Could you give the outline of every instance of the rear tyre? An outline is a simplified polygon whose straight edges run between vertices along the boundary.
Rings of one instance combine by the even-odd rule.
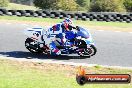
[[[25,47],[32,53],[40,54],[44,52],[40,49],[39,50],[39,46],[37,45],[33,45],[30,43],[34,41],[33,40],[29,38],[27,38],[25,42]]]

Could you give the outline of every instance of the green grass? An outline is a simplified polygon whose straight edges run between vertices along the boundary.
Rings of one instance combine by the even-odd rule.
[[[37,10],[39,9],[33,6],[24,5],[12,3],[9,3],[8,7],[6,7],[7,9],[14,10]]]
[[[78,21],[73,19],[76,25],[91,26],[99,26],[108,27],[112,27],[127,28],[131,28],[132,26],[132,24],[131,23],[127,23],[123,22],[125,23],[117,22],[104,22],[90,21],[84,21],[78,20]],[[42,18],[28,17],[23,17],[9,16],[0,16],[0,19],[12,20],[23,21],[29,21],[40,22],[55,23],[61,22],[63,19],[58,19],[46,18]]]
[[[84,88],[132,88],[132,84],[87,84],[83,86],[81,86],[76,83],[75,76],[76,72],[76,68],[72,66],[68,66],[53,64],[46,64],[41,62],[41,64],[40,64],[36,62],[25,62],[15,61],[0,59],[0,88],[81,88],[79,87]],[[105,68],[99,67],[101,68],[90,67],[86,67],[84,68],[88,70],[86,71],[91,71],[89,70],[95,71],[96,74],[98,72],[103,73],[101,72],[108,73],[127,73],[132,74],[132,70],[115,69]]]
[[[127,23],[123,22],[125,23],[121,22],[123,23],[119,22],[105,22],[91,21],[76,21],[77,24],[85,25],[86,27],[86,25],[93,26],[101,26],[114,27],[127,28],[132,27],[132,24],[131,23]]]

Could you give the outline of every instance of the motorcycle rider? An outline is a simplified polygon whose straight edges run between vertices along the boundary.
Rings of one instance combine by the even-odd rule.
[[[62,22],[57,24],[51,27],[50,30],[52,32],[51,35],[56,35],[55,38],[55,40],[53,41],[51,41],[50,46],[51,52],[56,55],[60,55],[61,53],[61,52],[57,47],[57,45],[62,46],[64,46],[66,42],[69,38],[71,40],[76,36],[71,36],[67,37],[66,34],[74,33],[70,31],[73,29],[75,29],[77,28],[73,26],[73,21],[71,19],[67,18]]]

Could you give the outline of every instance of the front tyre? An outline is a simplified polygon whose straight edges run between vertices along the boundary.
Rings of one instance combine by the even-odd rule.
[[[85,54],[91,56],[95,55],[97,51],[97,49],[94,45],[90,45],[87,49],[84,49]]]
[[[95,46],[94,45],[90,45],[86,48],[83,48],[79,49],[78,55],[82,56],[86,56],[90,57],[96,54],[97,50]]]

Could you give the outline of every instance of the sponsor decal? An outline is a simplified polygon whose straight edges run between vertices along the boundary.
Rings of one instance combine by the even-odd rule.
[[[131,81],[131,76],[128,74],[86,74],[84,69],[81,68],[81,65],[78,69],[78,71],[76,75],[76,80],[79,85],[83,85],[87,83],[109,83],[107,84],[116,83],[120,83],[118,84],[122,83],[120,84],[125,83],[130,83]]]

